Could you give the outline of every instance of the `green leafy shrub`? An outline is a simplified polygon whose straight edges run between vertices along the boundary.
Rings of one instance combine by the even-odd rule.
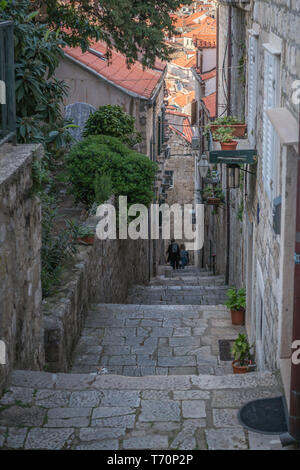
[[[230,142],[235,139],[234,138],[233,133],[233,129],[230,127],[219,127],[213,134],[213,139],[217,141],[224,142]]]
[[[78,222],[71,220],[66,220],[66,227],[62,230],[57,230],[55,224],[55,220],[57,216],[57,211],[55,207],[55,199],[44,194],[41,194],[42,198],[42,236],[41,259],[42,263],[41,278],[42,289],[43,297],[47,297],[55,292],[55,287],[58,285],[63,268],[65,262],[77,253],[78,248],[77,241],[78,237],[88,236],[95,233],[90,228]]]
[[[218,198],[222,201],[220,202],[224,202],[225,198],[224,194],[221,187],[217,185],[215,185],[212,187],[207,186],[202,192],[203,200],[207,200],[207,198]]]
[[[116,138],[105,136],[89,136],[74,146],[66,156],[66,168],[68,172],[71,185],[71,192],[76,199],[91,205],[95,202],[95,183],[96,175],[110,175],[114,195],[117,197],[121,195],[127,196],[129,204],[139,203],[149,206],[153,198],[153,187],[157,169],[157,165],[144,155],[138,153],[128,148]]]
[[[132,146],[141,141],[141,137],[135,128],[135,119],[124,111],[120,106],[105,105],[100,107],[96,112],[91,114],[86,122],[83,134],[84,138],[90,135],[105,135],[119,138],[124,143],[130,146]]]
[[[41,142],[47,147],[49,143],[52,148],[54,143],[58,144],[65,132],[61,108],[62,101],[67,92],[66,84],[53,76],[63,54],[62,48],[65,44],[58,31],[54,31],[46,25],[37,20],[38,11],[33,10],[34,6],[31,0],[12,0],[8,2],[2,2],[1,20],[12,20],[14,24],[15,56],[15,81],[17,126],[18,142]]]
[[[225,303],[226,307],[232,310],[238,310],[245,309],[246,307],[246,289],[244,288],[237,289],[235,288],[232,288],[228,289],[227,294],[228,299]]]
[[[251,346],[250,346],[246,335],[240,333],[238,337],[235,341],[231,350],[235,360],[239,362],[240,366],[244,366],[246,362],[250,360],[251,358],[251,354],[250,352]]]
[[[95,191],[95,200],[96,204],[101,204],[107,201],[113,193],[113,190],[111,176],[105,174],[101,175],[97,173],[95,177],[94,185]]]
[[[234,116],[224,116],[216,119],[210,124],[215,125],[231,125],[240,124],[244,124],[244,121],[239,120],[239,119]]]

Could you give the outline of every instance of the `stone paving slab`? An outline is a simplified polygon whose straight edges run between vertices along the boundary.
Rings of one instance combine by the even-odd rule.
[[[160,306],[151,304],[138,306],[131,304],[120,305],[108,304],[99,304],[90,311],[87,318],[83,334],[75,351],[72,370],[75,373],[92,373],[105,367],[107,373],[128,376],[165,375],[183,375],[208,373],[219,375],[231,373],[230,364],[219,361],[219,339],[235,339],[239,332],[244,332],[244,328],[232,326],[228,310],[223,306],[199,305],[172,305]]]
[[[231,364],[219,360],[218,339],[235,339],[245,328],[232,326],[228,310],[223,304],[226,288],[222,277],[191,267],[180,271],[162,267],[168,277],[159,276],[147,287],[138,286],[132,290],[126,304],[97,304],[90,309],[74,357],[71,374],[24,371],[13,371],[6,391],[0,399],[0,449],[62,449],[89,450],[150,449],[154,450],[251,449],[277,449],[281,447],[277,436],[266,436],[244,430],[236,419],[239,408],[250,400],[283,394],[278,375],[267,372],[232,375]]]
[[[247,374],[242,376],[175,376],[131,377],[104,375],[76,375],[75,380],[72,374],[54,374],[38,372],[13,371],[8,389],[0,401],[0,448],[7,449],[75,449],[79,450],[156,449],[188,450],[193,449],[280,449],[278,436],[265,436],[247,431],[240,426],[236,418],[239,405],[252,398],[263,398],[281,392],[281,385],[276,375],[268,372]],[[36,390],[36,384],[43,384]]]

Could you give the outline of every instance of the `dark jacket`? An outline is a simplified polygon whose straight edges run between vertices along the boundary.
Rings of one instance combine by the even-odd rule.
[[[179,259],[180,255],[180,249],[178,244],[177,243],[173,243],[169,245],[167,252],[168,257],[168,261],[174,261]]]

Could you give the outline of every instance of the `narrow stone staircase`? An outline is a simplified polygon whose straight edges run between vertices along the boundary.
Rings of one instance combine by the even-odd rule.
[[[242,327],[232,327],[227,309],[223,305],[226,289],[223,278],[194,268],[174,272],[164,267],[162,273],[147,286],[138,286],[132,289],[125,304],[97,304],[89,311],[80,340],[75,351],[72,371],[68,374],[27,371],[13,371],[8,388],[0,400],[0,449],[46,449],[107,450],[130,449],[170,450],[225,449],[281,449],[278,436],[265,436],[242,429],[237,417],[238,409],[250,400],[283,394],[277,374],[267,372],[232,375],[230,361],[221,361],[219,354],[219,339],[234,340]]]
[[[223,305],[225,298],[226,287],[222,276],[214,276],[210,273],[193,267],[189,267],[184,270],[172,270],[165,268],[165,273],[152,280],[148,286],[136,286],[129,292],[127,303],[123,305],[111,305],[105,304],[95,305],[88,315],[83,333],[75,353],[72,371],[78,373],[88,373],[104,369],[107,373],[131,376],[164,375],[214,374],[218,375],[231,373],[231,364],[219,361],[219,339],[235,339],[242,328],[232,326],[227,309]]]

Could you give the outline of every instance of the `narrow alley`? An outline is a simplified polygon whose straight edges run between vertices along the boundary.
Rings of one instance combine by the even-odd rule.
[[[250,400],[282,395],[281,385],[276,374],[267,372],[232,375],[231,361],[219,361],[219,339],[235,339],[242,327],[232,327],[228,311],[222,304],[224,300],[224,283],[222,277],[190,267],[183,271],[171,272],[169,268],[161,268],[161,274],[145,287],[137,286],[131,290],[126,304],[115,305],[107,304],[94,305],[87,317],[80,341],[76,349],[72,372],[68,374],[27,371],[13,371],[9,387],[0,402],[0,447],[15,449],[76,449],[80,450],[149,449],[281,449],[279,437],[254,433],[241,428],[237,416],[239,408]]]

